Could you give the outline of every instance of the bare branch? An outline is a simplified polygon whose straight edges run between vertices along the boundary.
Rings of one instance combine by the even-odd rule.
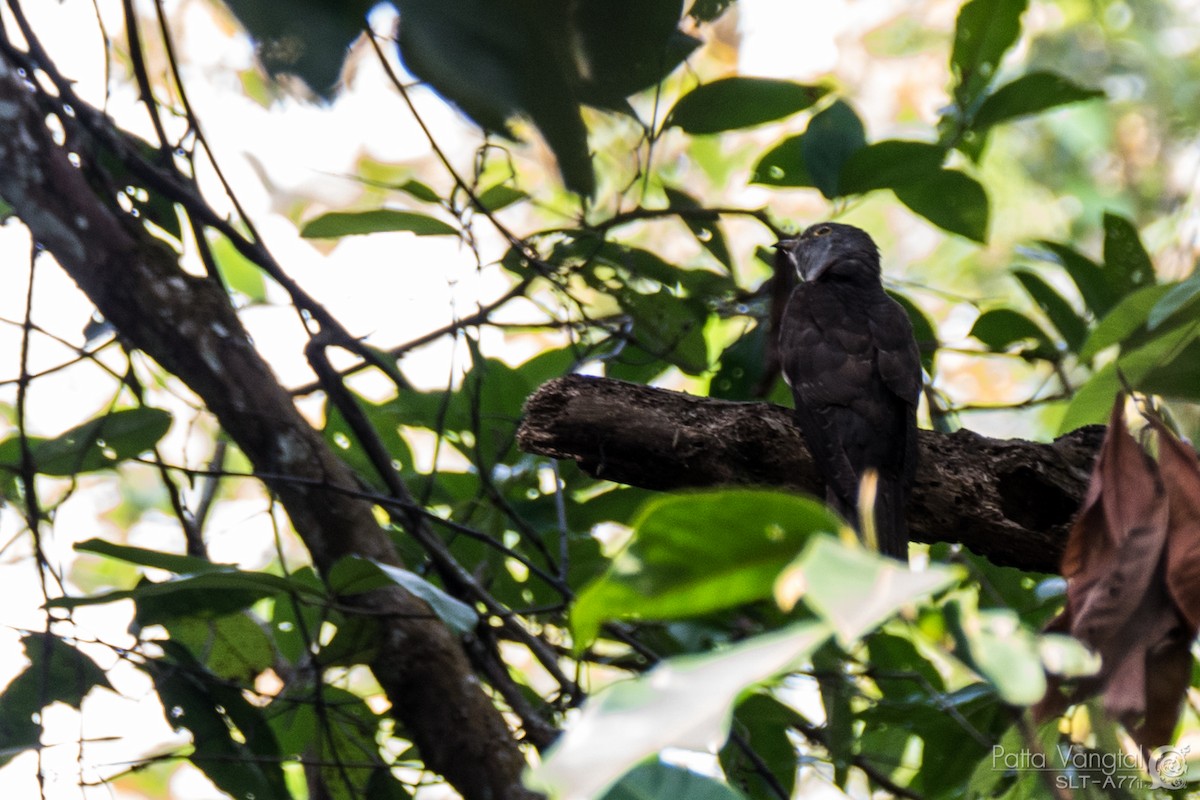
[[[524,451],[575,461],[589,474],[622,483],[661,490],[728,485],[754,485],[786,487],[823,496],[823,485],[788,409],[767,403],[741,403],[705,398],[608,379],[570,375],[544,384],[527,402],[517,440]],[[1090,426],[1070,433],[1051,444],[988,438],[963,429],[951,434],[920,431],[921,459],[908,516],[912,537],[923,542],[959,542],[997,564],[1045,572],[1056,571],[1069,524],[1084,495],[1091,466],[1103,435],[1103,426]]]

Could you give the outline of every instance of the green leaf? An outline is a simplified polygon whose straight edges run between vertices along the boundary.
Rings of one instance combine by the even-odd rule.
[[[271,639],[263,628],[247,614],[236,613],[216,618],[184,617],[171,620],[166,625],[170,638],[185,645],[217,677],[247,685],[252,683],[256,676],[273,666],[275,653]]]
[[[744,700],[735,709],[732,729],[752,750],[754,754],[770,772],[776,782],[791,796],[796,777],[796,750],[789,736],[790,730],[803,720],[797,712],[768,694],[755,692]],[[777,800],[778,796],[759,770],[759,764],[752,761],[743,749],[730,738],[719,754],[721,767],[728,780],[755,800]]]
[[[1200,269],[1185,280],[1177,284],[1154,288],[1170,289],[1165,296],[1155,304],[1146,318],[1147,327],[1151,330],[1158,328],[1181,309],[1188,306],[1200,296]]]
[[[303,759],[323,778],[327,800],[387,800],[396,796],[395,781],[379,774],[386,771],[379,754],[380,719],[360,696],[348,690],[322,682],[314,683],[300,679],[289,683],[288,688],[267,707],[266,712],[280,751],[289,757]]]
[[[145,626],[183,617],[218,617],[244,609],[264,598],[277,594],[294,591],[298,588],[285,578],[260,572],[246,572],[223,567],[218,570],[176,577],[162,582],[141,581],[134,589],[113,591],[94,596],[54,598],[47,602],[46,607],[71,609],[129,599],[136,601],[138,621]]]
[[[683,216],[682,219],[701,245],[726,268],[732,270],[733,264],[727,243],[719,224],[719,215],[714,212],[710,214],[691,214]],[[701,209],[700,203],[686,193],[664,185],[664,191],[667,196],[670,208],[688,211],[697,211]]]
[[[957,643],[956,654],[991,683],[1003,701],[1016,706],[1029,706],[1041,699],[1046,691],[1046,680],[1036,637],[1032,631],[1023,626],[1017,614],[1012,609],[1002,608],[980,610],[960,599],[946,604],[946,618]]]
[[[682,0],[581,0],[573,4],[571,19],[575,30],[571,44],[579,47],[572,64],[586,64],[579,90],[583,103],[628,112],[626,97],[659,84],[701,44],[700,40],[679,30],[684,5]],[[550,7],[560,5],[549,0]]]
[[[812,118],[800,143],[804,162],[814,184],[826,198],[840,197],[844,192],[840,189],[840,174],[843,166],[852,154],[866,145],[864,129],[861,121],[852,108],[843,101],[838,100]]]
[[[645,675],[609,686],[588,698],[579,717],[545,755],[541,764],[530,771],[527,782],[553,796],[594,797],[634,765],[668,747],[711,752],[726,740],[735,701],[747,689],[788,671],[812,653],[829,635],[826,626],[808,621],[745,640],[719,652],[668,658]]]
[[[479,621],[478,615],[472,607],[456,599],[411,571],[358,556],[348,556],[335,563],[330,571],[328,579],[331,590],[340,595],[356,594],[391,585],[397,585],[426,602],[451,630],[459,634],[465,634],[473,630]]]
[[[691,134],[710,134],[724,131],[751,127],[784,118],[810,107],[828,92],[824,87],[800,84],[789,81],[747,77],[730,77],[699,86],[681,98],[667,115],[664,127],[676,126]]]
[[[1104,275],[1110,289],[1118,299],[1132,290],[1155,282],[1154,266],[1140,239],[1137,229],[1129,220],[1111,213],[1106,213],[1103,218],[1104,236]]]
[[[1102,350],[1110,346],[1124,342],[1135,333],[1147,327],[1148,318],[1159,302],[1173,287],[1169,285],[1153,285],[1141,288],[1126,296],[1105,315],[1091,332],[1079,353],[1080,357],[1086,360],[1091,360]]]
[[[986,243],[989,215],[989,202],[985,190],[977,181],[961,172],[954,170],[945,169],[928,175],[924,180],[898,185],[892,188],[898,199],[913,211],[943,229],[980,243]]]
[[[304,224],[300,233],[303,238],[334,238],[383,232],[407,231],[420,235],[458,235],[459,231],[449,224],[430,216],[413,212],[384,209],[378,209],[362,212],[329,212]]]
[[[917,141],[883,140],[866,146],[856,151],[846,160],[840,175],[840,188],[844,194],[859,194],[879,189],[890,189],[923,181],[941,172],[946,150],[939,145]]]
[[[438,204],[441,202],[441,198],[434,190],[424,183],[416,180],[411,179],[395,188],[423,202]]]
[[[495,212],[515,203],[529,198],[526,193],[513,187],[503,184],[497,184],[483,191],[479,196],[480,203],[490,211]]]
[[[1088,335],[1087,324],[1084,320],[1061,295],[1032,270],[1024,268],[1013,269],[1014,275],[1062,336],[1070,352],[1078,353]]]
[[[23,635],[22,642],[30,665],[12,680],[0,695],[0,766],[6,764],[22,751],[39,748],[42,729],[40,721],[42,709],[58,701],[80,710],[84,698],[94,687],[112,688],[105,674],[95,662],[60,638],[49,633],[33,632]]]
[[[977,318],[969,334],[984,343],[991,351],[1001,353],[1010,351],[1015,346],[1020,345],[1019,352],[1032,355],[1036,357],[1051,359],[1055,357],[1055,349],[1049,337],[1034,321],[1014,310],[1002,308],[986,311]]]
[[[405,24],[400,27],[397,46],[406,67],[486,130],[512,137],[511,119],[522,115],[534,124],[555,156],[567,188],[585,197],[594,193],[595,181],[579,100],[582,78],[573,48],[582,44],[583,30],[593,26],[575,27],[569,6],[550,2],[519,3],[512,0],[460,0],[449,5],[435,0],[395,0]],[[619,38],[605,44],[623,54]]]
[[[262,269],[239,252],[225,236],[209,231],[208,236],[209,245],[221,276],[227,286],[243,295],[252,302],[257,303],[266,302],[266,284]]]
[[[172,417],[168,411],[143,406],[106,414],[74,428],[52,439],[28,439],[35,472],[46,475],[65,476],[108,468],[153,448],[169,429]],[[20,441],[17,436],[0,443],[0,469],[19,470],[22,462]]]
[[[835,532],[842,524],[831,512],[812,499],[766,490],[732,489],[664,496],[648,503],[633,522],[633,538],[604,575],[581,590],[570,615],[577,650],[593,641],[603,620],[628,618],[673,619],[690,617],[770,597],[774,578],[815,531]]]
[[[678,797],[690,800],[744,800],[744,796],[727,785],[712,778],[694,773],[682,767],[668,764],[656,760],[639,765],[632,770],[602,796],[601,800],[673,800]]]
[[[263,3],[252,0],[228,0],[227,4],[254,40],[258,57],[272,76],[282,73],[296,75],[316,94],[325,99],[331,98],[338,83],[350,45],[363,31],[367,14],[375,0],[348,0],[344,2],[306,3],[300,10],[288,4]]]
[[[1065,433],[1087,424],[1102,424],[1108,419],[1116,393],[1124,388],[1117,371],[1122,373],[1133,389],[1178,397],[1200,399],[1200,333],[1193,324],[1164,331],[1133,351],[1125,353],[1096,373],[1076,391],[1059,426],[1059,433]]]
[[[896,613],[906,604],[943,589],[962,579],[964,573],[961,568],[931,565],[921,572],[910,571],[904,564],[857,547],[850,547],[829,536],[817,536],[810,541],[804,551],[778,580],[787,581],[794,580],[793,569],[802,581],[804,603],[832,627],[839,643],[848,646]]]
[[[181,574],[226,571],[236,568],[232,565],[218,564],[203,558],[164,552],[126,545],[119,545],[97,538],[93,538],[74,545],[74,549],[79,552],[90,553],[143,566],[155,568]]]
[[[970,0],[959,11],[950,63],[956,80],[954,95],[958,107],[969,114],[973,106],[994,78],[1003,55],[1016,41],[1020,33],[1020,18],[1027,6],[1027,0]]]
[[[192,657],[187,648],[177,642],[167,641],[160,643],[166,656],[160,660],[150,660],[145,662],[162,702],[166,720],[175,729],[187,728],[192,734],[193,751],[188,757],[219,789],[235,797],[253,796],[257,800],[289,800],[281,766],[282,756],[275,738],[261,711],[247,701],[238,687],[226,684],[209,673]]]
[[[806,134],[800,134],[783,140],[764,155],[754,166],[751,177],[751,183],[773,186],[794,187],[806,187],[815,186],[805,161],[803,144]]]
[[[1082,88],[1063,76],[1047,72],[1031,72],[1001,87],[986,98],[972,120],[972,128],[978,132],[995,125],[1021,117],[1039,113],[1050,108],[1105,96],[1103,91]]]
[[[1075,283],[1088,308],[1097,319],[1103,317],[1121,297],[1110,286],[1104,271],[1100,265],[1066,245],[1047,241],[1038,242],[1048,250],[1053,261],[1062,265]]]

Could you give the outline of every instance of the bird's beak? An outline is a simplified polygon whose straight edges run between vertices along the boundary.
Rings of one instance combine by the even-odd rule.
[[[798,276],[800,276],[799,264],[798,265],[795,249],[799,243],[799,239],[783,239],[776,243],[773,247],[775,251],[775,258],[777,273],[781,268],[791,271]]]

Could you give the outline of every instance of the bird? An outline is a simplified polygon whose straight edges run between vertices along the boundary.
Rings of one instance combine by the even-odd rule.
[[[906,311],[883,290],[879,249],[868,233],[851,225],[823,221],[807,228],[799,236],[781,239],[776,246],[776,275],[793,269],[799,280],[789,298],[779,327],[778,350],[784,378],[791,389],[795,406],[795,419],[825,483],[827,503],[861,533],[859,494],[865,476],[875,473],[873,517],[877,548],[884,554],[907,562],[908,539],[905,512],[918,458],[916,411],[923,382],[919,351]]]

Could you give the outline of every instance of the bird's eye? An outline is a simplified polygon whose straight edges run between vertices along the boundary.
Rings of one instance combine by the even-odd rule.
[[[813,231],[813,236],[821,236],[829,234],[831,232],[831,228],[828,226],[822,226]]]

